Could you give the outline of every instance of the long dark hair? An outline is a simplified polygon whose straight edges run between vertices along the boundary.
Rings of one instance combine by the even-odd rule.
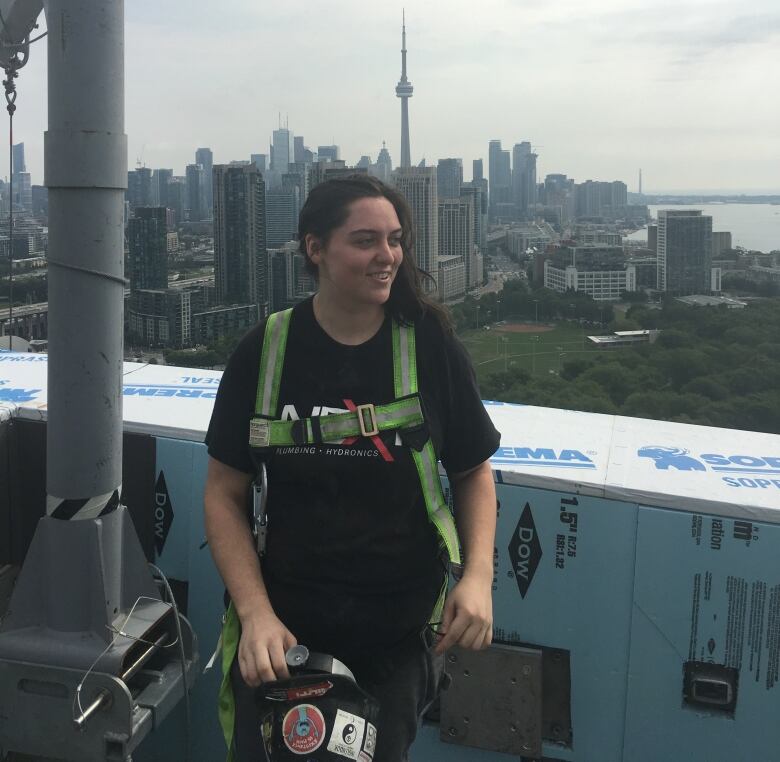
[[[423,287],[423,280],[436,282],[430,274],[419,268],[414,253],[415,233],[412,212],[403,194],[372,176],[365,174],[353,174],[325,181],[312,189],[300,213],[298,233],[299,249],[305,258],[307,270],[316,277],[318,273],[317,267],[310,259],[306,250],[306,236],[312,234],[326,246],[332,232],[344,224],[348,217],[350,205],[363,198],[386,198],[394,207],[402,229],[401,243],[403,258],[391,288],[386,308],[392,317],[402,323],[412,323],[426,314],[434,318],[446,332],[452,332],[453,325],[449,310],[426,294]]]

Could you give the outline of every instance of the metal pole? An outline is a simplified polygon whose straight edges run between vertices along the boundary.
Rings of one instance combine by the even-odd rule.
[[[45,183],[49,190],[49,352],[48,373],[49,405],[47,448],[47,514],[63,518],[93,518],[117,503],[121,480],[122,373],[124,272],[123,267],[123,211],[127,174],[127,148],[124,127],[124,0],[45,0],[48,29],[48,106],[49,128],[45,135]]]

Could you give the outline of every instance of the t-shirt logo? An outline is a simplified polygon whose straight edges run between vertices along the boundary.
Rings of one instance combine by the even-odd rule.
[[[285,746],[295,754],[307,754],[319,748],[325,739],[325,719],[318,708],[309,704],[301,704],[290,709],[286,714],[283,720],[283,732]]]

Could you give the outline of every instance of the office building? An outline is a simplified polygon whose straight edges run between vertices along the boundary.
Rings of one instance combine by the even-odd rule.
[[[173,177],[167,187],[167,206],[174,212],[174,224],[178,225],[184,221],[184,212],[187,202],[186,183],[186,179],[182,177]]]
[[[253,304],[257,306],[257,318],[267,317],[269,304],[265,228],[265,186],[262,175],[254,164],[243,166],[215,165],[213,174],[215,207],[214,232],[216,297],[220,304]]]
[[[306,162],[306,158],[305,156],[307,149],[305,148],[303,136],[294,136],[293,141],[293,162]]]
[[[278,311],[294,305],[307,297],[316,291],[316,282],[314,276],[307,271],[305,263],[305,257],[300,253],[297,241],[292,241],[277,249],[268,249],[271,311]]]
[[[625,260],[622,247],[618,246],[563,246],[544,260],[544,287],[563,293],[570,290],[586,293],[597,301],[618,301],[624,291],[632,292],[637,290],[635,266]]]
[[[208,344],[231,335],[244,333],[258,321],[258,304],[239,304],[227,306],[220,306],[192,314],[192,336],[194,344]]]
[[[203,180],[202,219],[213,219],[213,179],[212,175],[213,161],[213,155],[211,149],[207,148],[197,148],[195,156],[195,163],[201,166],[203,170]]]
[[[438,201],[439,240],[439,261],[443,257],[458,256],[464,265],[464,276],[463,289],[466,291],[480,284],[482,276],[475,236],[475,214],[473,197],[466,196],[455,199],[442,199]],[[439,285],[441,299],[446,301],[460,295],[448,291],[444,293],[441,281]],[[447,288],[453,285],[448,283]]]
[[[188,347],[195,343],[192,328],[192,318],[195,313],[203,311],[206,307],[204,293],[200,288],[188,289],[142,289],[132,291],[126,303],[126,323],[130,341],[148,346],[178,348]]]
[[[272,137],[270,169],[280,174],[287,173],[290,163],[295,160],[294,135],[288,128],[280,128],[273,131]]]
[[[721,257],[732,248],[732,236],[731,232],[712,232],[712,258],[717,259]]]
[[[391,182],[391,177],[393,169],[391,157],[386,147],[386,144],[383,140],[382,148],[378,155],[376,164],[369,169],[370,173],[385,183]]]
[[[516,208],[517,219],[528,220],[533,218],[536,201],[536,163],[537,155],[532,150],[531,145],[528,141],[517,144],[513,147],[512,168],[512,200]]]
[[[340,153],[338,145],[322,145],[317,148],[317,161],[336,162],[340,160]]]
[[[462,297],[466,290],[466,270],[464,262],[461,257],[453,255],[439,257],[437,277],[439,299],[444,302],[449,302],[454,301]]]
[[[576,213],[575,202],[575,182],[564,174],[548,174],[545,178],[543,189],[543,199],[545,219],[554,224],[560,231],[574,219]]]
[[[703,215],[700,210],[658,210],[657,253],[658,290],[678,295],[707,294],[711,289],[712,249],[712,217]]]
[[[418,266],[436,279],[438,275],[438,257],[439,253],[438,236],[438,198],[436,168],[400,167],[394,172],[393,181],[400,192],[404,195],[412,210],[416,232],[416,244],[415,249]]]
[[[275,249],[294,239],[297,233],[298,209],[300,202],[300,197],[296,189],[291,190],[269,191],[265,194],[266,248]]]
[[[267,158],[268,158],[266,154],[254,153],[250,155],[250,162],[255,164],[255,165],[260,172],[264,174],[266,172]]]
[[[489,145],[489,203],[490,217],[495,220],[504,219],[511,219],[514,215],[512,206],[511,189],[511,161],[509,151],[502,149],[500,140],[490,140]]]
[[[437,166],[437,185],[439,201],[446,199],[457,199],[460,195],[460,190],[463,183],[463,173],[462,160],[457,158],[439,159]]]
[[[15,207],[19,208],[32,213],[32,190],[31,175],[27,171],[25,157],[24,142],[12,145],[13,177],[13,202]]]
[[[152,179],[152,194],[153,206],[169,207],[168,194],[168,186],[173,178],[173,169],[155,169]]]
[[[191,164],[186,166],[186,205],[185,214],[190,221],[200,221],[205,218],[204,175],[204,171],[202,166],[198,164]]]
[[[168,284],[167,247],[168,249],[166,207],[136,207],[135,216],[128,221],[128,240],[129,250],[127,268],[131,290],[148,289],[166,289]]]
[[[627,196],[627,186],[622,181],[606,182],[588,180],[575,186],[576,208],[576,217],[581,218],[602,218],[608,220],[622,219],[626,214]]]
[[[483,159],[473,159],[472,162],[472,182],[477,182],[482,180],[484,176],[483,169]]]
[[[26,172],[27,170],[26,166],[24,142],[12,145],[12,152],[13,170],[14,174],[20,172]]]
[[[144,167],[139,167],[134,170],[128,172],[128,185],[126,193],[126,198],[130,205],[131,210],[137,207],[145,207],[152,206],[153,202],[152,183],[152,169]]]
[[[480,285],[484,279],[484,258],[487,246],[487,206],[486,189],[482,185],[486,185],[486,181],[482,181],[477,184],[473,182],[461,186],[461,199],[466,199],[470,203],[473,216],[473,222],[475,251],[472,255],[472,264],[467,260],[467,276],[466,289],[470,290]]]

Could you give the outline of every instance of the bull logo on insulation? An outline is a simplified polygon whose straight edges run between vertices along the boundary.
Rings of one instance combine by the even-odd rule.
[[[521,597],[525,598],[539,564],[542,555],[541,546],[529,503],[526,503],[523,511],[509,545],[508,549],[514,575]]]
[[[638,450],[638,456],[650,458],[654,460],[656,469],[665,470],[672,468],[678,470],[689,471],[693,470],[700,471],[706,471],[705,466],[698,460],[688,455],[689,450],[680,448],[657,446],[646,446]]]

